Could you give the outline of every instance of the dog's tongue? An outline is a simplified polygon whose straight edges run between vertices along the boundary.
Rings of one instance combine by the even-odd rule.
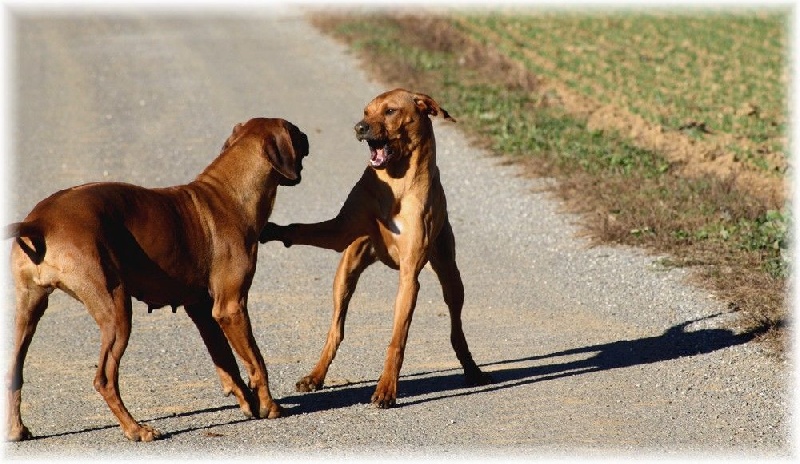
[[[370,152],[371,156],[370,160],[372,167],[379,167],[385,164],[387,160],[387,146],[385,145],[381,147],[376,147],[370,146]]]

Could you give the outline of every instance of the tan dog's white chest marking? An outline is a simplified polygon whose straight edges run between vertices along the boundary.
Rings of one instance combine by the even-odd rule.
[[[402,234],[403,228],[403,224],[400,220],[398,216],[395,216],[390,219],[387,224],[388,228],[393,235],[398,236]]]

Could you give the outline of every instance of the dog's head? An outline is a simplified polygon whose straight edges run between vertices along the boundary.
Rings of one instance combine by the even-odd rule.
[[[239,123],[233,129],[232,133],[223,145],[220,152],[224,152],[247,136],[251,136],[259,140],[264,157],[269,161],[272,167],[281,177],[279,184],[288,186],[297,185],[301,181],[302,159],[309,154],[309,143],[306,135],[290,122],[280,118],[254,118],[245,123]]]
[[[428,95],[412,92],[402,89],[396,89],[377,96],[364,108],[364,118],[355,125],[356,138],[360,141],[367,141],[370,151],[370,166],[376,169],[384,169],[391,161],[409,155],[419,143],[421,137],[428,137],[427,132],[431,130],[430,116],[442,115],[447,120],[456,121]]]

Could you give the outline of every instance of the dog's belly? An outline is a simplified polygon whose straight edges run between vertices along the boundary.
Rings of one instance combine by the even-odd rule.
[[[187,306],[197,304],[210,298],[207,288],[196,286],[190,286],[165,276],[129,276],[124,277],[124,284],[129,294],[134,298],[147,304],[149,308],[160,308],[166,306]]]

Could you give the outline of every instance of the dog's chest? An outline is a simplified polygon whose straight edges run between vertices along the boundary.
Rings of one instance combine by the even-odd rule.
[[[376,254],[381,261],[393,268],[397,268],[399,264],[400,251],[405,225],[400,217],[394,216],[377,220],[377,236],[373,237],[371,241]]]
[[[402,220],[397,216],[393,216],[395,217],[389,218],[386,222],[386,227],[392,235],[397,236],[401,236],[404,226]]]
[[[386,239],[390,239],[398,237],[402,235],[404,228],[404,222],[402,218],[402,213],[408,213],[410,205],[405,199],[395,200],[399,195],[391,199],[391,201],[383,201],[379,203],[378,214],[373,218],[377,221],[378,228],[382,236]]]

